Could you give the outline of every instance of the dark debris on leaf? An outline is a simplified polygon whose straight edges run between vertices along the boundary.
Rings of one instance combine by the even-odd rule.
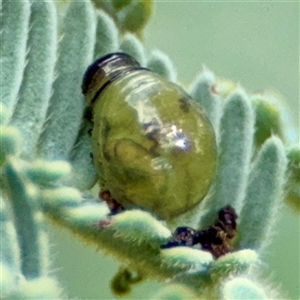
[[[172,240],[166,244],[161,246],[162,249],[174,247],[179,246],[193,246],[197,244],[200,244],[203,250],[208,251],[216,258],[217,258],[227,253],[232,251],[231,241],[235,237],[236,233],[236,223],[237,215],[234,208],[228,205],[221,209],[218,214],[218,218],[213,225],[203,230],[195,230],[189,227],[178,227],[175,231],[173,235]]]

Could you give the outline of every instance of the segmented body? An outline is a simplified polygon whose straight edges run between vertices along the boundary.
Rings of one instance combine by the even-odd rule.
[[[97,87],[97,72],[91,86],[90,99],[93,98],[92,109],[92,120],[93,124],[92,137],[94,161],[99,172],[101,189],[109,190],[112,196],[125,207],[134,206],[145,208],[166,219],[172,218],[189,210],[204,198],[215,175],[216,163],[216,146],[214,133],[211,125],[199,106],[178,86],[145,69],[135,68],[127,71],[122,70],[122,74],[108,81],[102,76]],[[103,89],[103,82],[107,83]]]

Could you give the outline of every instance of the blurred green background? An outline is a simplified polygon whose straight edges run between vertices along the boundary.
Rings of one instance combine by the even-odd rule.
[[[201,69],[203,64],[212,70],[218,76],[234,80],[238,82],[250,92],[262,90],[266,88],[274,88],[284,95],[295,123],[299,127],[299,1],[289,2],[258,2],[236,1],[232,2],[170,1],[156,1],[154,14],[145,31],[145,42],[149,50],[157,48],[167,53],[177,66],[179,80],[185,84],[189,84],[194,77]],[[85,245],[65,231],[51,227],[50,235],[53,257],[53,266],[60,281],[65,287],[69,298],[84,299],[113,299],[118,298],[109,291],[109,282],[118,269],[118,263],[93,246]],[[299,299],[300,240],[300,219],[296,212],[285,205],[280,210],[280,218],[274,231],[274,239],[266,254],[262,268],[262,272],[267,281],[283,289],[284,299]],[[131,294],[125,299],[151,299],[151,295],[157,291],[158,284],[153,281],[136,286]]]

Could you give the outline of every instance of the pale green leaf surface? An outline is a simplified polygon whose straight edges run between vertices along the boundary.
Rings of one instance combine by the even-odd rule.
[[[19,272],[16,273],[15,270],[10,269],[5,263],[4,265],[1,261],[0,265],[1,271],[1,296],[3,300],[8,299],[9,299],[10,295],[15,292],[16,289],[17,275]]]
[[[248,249],[245,250],[242,250],[229,253],[217,259],[211,266],[210,271],[213,277],[226,277],[230,275],[236,275],[240,273],[248,271],[251,267],[255,265],[259,262],[258,255],[255,251]]]
[[[136,59],[140,64],[141,66],[145,66],[146,62],[146,57],[144,47],[140,40],[134,35],[129,33],[125,34],[120,45],[120,50],[130,55]]]
[[[74,144],[81,125],[84,105],[84,100],[81,91],[81,84],[84,73],[87,67],[92,61],[95,42],[96,18],[91,2],[78,2],[74,1],[70,5],[64,19],[64,35],[59,45],[59,54],[56,71],[58,76],[54,83],[53,87],[54,91],[51,100],[50,106],[47,115],[48,120],[39,142],[39,155],[50,160],[66,159]]]
[[[0,137],[0,141],[1,145],[0,150],[0,165],[4,162],[7,157],[13,155],[18,155],[20,151],[21,140],[20,133],[15,127],[9,126],[2,126],[1,124]]]
[[[157,293],[153,296],[152,295],[152,299],[159,300],[185,300],[190,299],[188,300],[194,299],[198,299],[198,298],[195,293],[186,287],[182,285],[176,284],[170,284]]]
[[[67,175],[71,172],[71,168],[69,164],[67,162],[63,161],[46,162],[42,160],[34,160],[26,169],[26,173],[28,177],[32,181],[41,185],[45,185],[58,180],[63,177]]]
[[[5,265],[5,272],[1,267],[2,276],[7,276],[7,278],[11,278],[11,280],[7,280],[15,284],[17,279],[16,276],[20,271],[21,264],[20,259],[20,252],[19,250],[17,236],[14,224],[10,218],[9,212],[7,208],[6,199],[5,202],[1,194],[0,199],[0,210],[1,208],[0,217],[0,223],[1,221],[0,227],[1,245],[0,258],[1,264]]]
[[[17,101],[18,94],[22,79],[24,67],[25,67],[26,53],[27,51],[26,44],[29,28],[30,6],[30,1],[25,1],[18,2],[18,6],[14,1],[5,1],[2,6],[2,12],[0,23],[1,41],[0,64],[1,73],[0,80],[1,102],[6,106],[7,112],[7,121],[10,119]]]
[[[201,227],[211,226],[217,217],[218,210],[227,205],[233,206],[239,215],[245,191],[252,152],[254,125],[254,118],[252,108],[248,97],[243,90],[239,90],[231,96],[226,102],[220,124],[220,134],[219,152],[217,173],[215,181],[215,192],[212,198],[207,203],[211,207],[201,221]]]
[[[97,179],[97,172],[94,165],[93,160],[93,154],[91,142],[91,138],[89,134],[89,128],[84,128],[79,131],[76,143],[72,150],[70,154],[70,162],[72,166],[72,171],[69,176],[65,178],[64,183],[66,185],[75,187],[80,190],[86,190],[91,188],[95,183]]]
[[[162,244],[168,240],[171,236],[171,232],[150,214],[146,212],[139,210],[129,210],[124,212],[113,217],[111,225],[112,229],[116,230],[116,234],[120,233],[125,239],[127,238],[130,240],[135,240],[140,243],[143,242]]]
[[[12,293],[8,299],[25,299],[36,300],[59,299],[64,299],[63,295],[62,290],[56,280],[50,277],[44,276],[45,277],[34,278],[36,279],[27,280],[22,278],[19,282],[18,291]]]
[[[20,162],[14,159],[10,159],[5,166],[5,173],[7,184],[7,192],[11,201],[11,205],[14,217],[14,221],[20,247],[21,269],[25,277],[30,278],[36,278],[43,274],[47,271],[47,266],[42,263],[44,254],[40,245],[40,240],[42,232],[41,223],[38,218],[37,205],[37,189],[32,184],[28,183],[22,174],[20,174]]]
[[[219,96],[215,90],[216,80],[215,75],[208,69],[204,67],[203,71],[197,76],[191,84],[188,91],[191,97],[202,107],[213,126],[216,133],[218,133],[220,117],[222,108],[221,100]]]
[[[97,10],[97,18],[96,37],[96,41],[94,53],[94,59],[98,59],[105,55],[109,53],[116,52],[119,46],[118,30],[112,18],[107,14],[103,11],[99,10],[98,12]]]
[[[36,144],[46,117],[46,114],[52,90],[52,84],[54,80],[54,69],[57,53],[57,20],[55,4],[48,1],[40,1],[38,2],[33,2],[31,6],[30,27],[28,41],[28,46],[29,51],[27,57],[27,61],[19,94],[19,99],[13,114],[12,125],[19,129],[22,136],[22,156],[25,158],[34,158]]]
[[[276,214],[283,196],[283,185],[285,181],[285,173],[287,164],[287,160],[282,142],[276,137],[272,137],[265,142],[257,156],[251,171],[243,208],[240,217],[239,231],[241,236],[240,249],[254,249],[258,251],[265,247],[270,240],[270,236],[274,230],[274,224],[276,220]]]
[[[168,249],[163,249],[161,254],[162,258],[164,264],[170,268],[181,269],[186,271],[191,270],[195,272],[204,272],[213,261],[213,257],[209,252],[182,246],[183,247],[175,247]]]
[[[69,187],[56,187],[58,188],[48,189],[44,189],[42,192],[42,197],[41,197],[43,202],[48,204],[55,205],[58,210],[60,206],[76,206],[80,203],[82,199],[81,195],[77,189]]]
[[[175,68],[170,58],[164,53],[158,50],[154,50],[148,59],[147,64],[147,68],[163,77],[168,80],[174,82],[176,82],[177,78],[177,73]]]
[[[222,300],[233,300],[233,299],[237,300],[246,299],[261,300],[265,300],[269,299],[266,295],[262,288],[257,285],[250,280],[245,278],[235,278],[225,283],[223,288],[222,295]]]

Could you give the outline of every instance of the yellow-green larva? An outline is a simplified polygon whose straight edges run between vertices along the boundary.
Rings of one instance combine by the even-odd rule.
[[[133,58],[124,53],[112,53],[94,62],[87,70],[83,80],[82,89],[85,96],[87,108],[91,109],[91,120],[93,124],[92,137],[94,163],[99,173],[100,186],[102,190],[109,190],[113,198],[126,207],[140,207],[148,210],[165,219],[171,219],[189,210],[199,203],[207,193],[216,171],[216,144],[214,132],[212,126],[200,107],[177,85],[166,80],[147,69],[142,68]]]

